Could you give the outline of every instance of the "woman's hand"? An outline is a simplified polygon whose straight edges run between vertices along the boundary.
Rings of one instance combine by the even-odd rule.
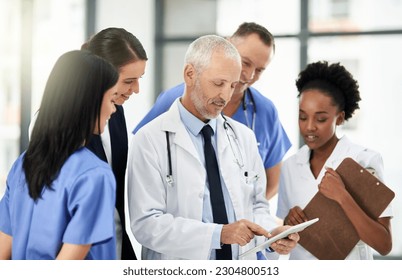
[[[340,204],[345,194],[347,194],[347,191],[341,177],[340,176],[334,169],[327,167],[326,168],[326,172],[322,179],[320,184],[318,185],[319,191],[322,194],[326,197],[335,201],[339,203]]]
[[[285,225],[296,225],[309,220],[303,211],[299,206],[294,206],[296,207],[291,208],[287,216],[285,217],[284,222]]]

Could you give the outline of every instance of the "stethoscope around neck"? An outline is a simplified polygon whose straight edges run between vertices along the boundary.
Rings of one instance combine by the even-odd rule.
[[[255,127],[256,113],[257,112],[256,105],[254,101],[253,95],[250,89],[248,88],[243,96],[242,101],[242,107],[243,111],[246,121],[246,125],[251,129],[254,131],[255,131]],[[248,94],[248,97],[253,109],[252,114],[251,123],[248,117],[247,106],[246,97]]]
[[[244,167],[244,163],[242,154],[240,149],[240,145],[238,141],[238,138],[233,128],[227,120],[225,116],[221,114],[222,118],[224,119],[223,126],[227,137],[229,142],[230,147],[234,157],[234,161],[242,171]],[[172,157],[171,153],[169,131],[165,131],[167,147],[168,167],[168,173],[166,176],[166,181],[168,185],[172,187],[174,183],[173,174],[172,161]],[[246,170],[243,174],[248,178],[248,173]]]

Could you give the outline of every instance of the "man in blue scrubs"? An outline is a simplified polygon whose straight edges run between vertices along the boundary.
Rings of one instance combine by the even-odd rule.
[[[242,68],[240,82],[236,87],[230,101],[223,110],[224,114],[246,125],[254,131],[257,139],[259,151],[263,161],[267,176],[266,195],[267,199],[271,199],[278,191],[280,168],[282,160],[284,156],[291,146],[290,141],[279,119],[277,110],[272,101],[263,95],[254,88],[251,87],[260,77],[273,58],[275,50],[275,44],[273,35],[267,29],[262,26],[252,22],[248,23],[247,22],[240,25],[237,30],[229,39],[237,49],[240,54],[242,61]],[[160,94],[154,105],[149,112],[136,127],[133,132],[135,134],[141,127],[169,109],[172,103],[179,97],[181,97],[184,91],[184,84],[180,84]]]

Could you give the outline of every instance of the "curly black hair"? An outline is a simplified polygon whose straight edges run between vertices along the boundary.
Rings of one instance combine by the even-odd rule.
[[[322,91],[332,97],[333,101],[340,111],[345,111],[345,120],[351,118],[355,110],[359,108],[358,102],[361,100],[360,96],[358,83],[347,69],[339,63],[330,64],[326,61],[320,61],[318,62],[310,63],[304,70],[300,72],[297,80],[296,81],[296,86],[299,92],[298,96],[299,98],[303,91],[310,89],[316,89]]]

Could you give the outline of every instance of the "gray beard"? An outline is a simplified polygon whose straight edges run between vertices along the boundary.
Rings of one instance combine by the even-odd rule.
[[[190,98],[194,105],[197,111],[203,118],[208,119],[212,119],[217,118],[219,114],[213,115],[215,114],[210,114],[206,109],[203,102],[204,101],[202,97],[204,96],[204,95],[198,81],[197,81],[195,85],[194,90],[191,95]]]

